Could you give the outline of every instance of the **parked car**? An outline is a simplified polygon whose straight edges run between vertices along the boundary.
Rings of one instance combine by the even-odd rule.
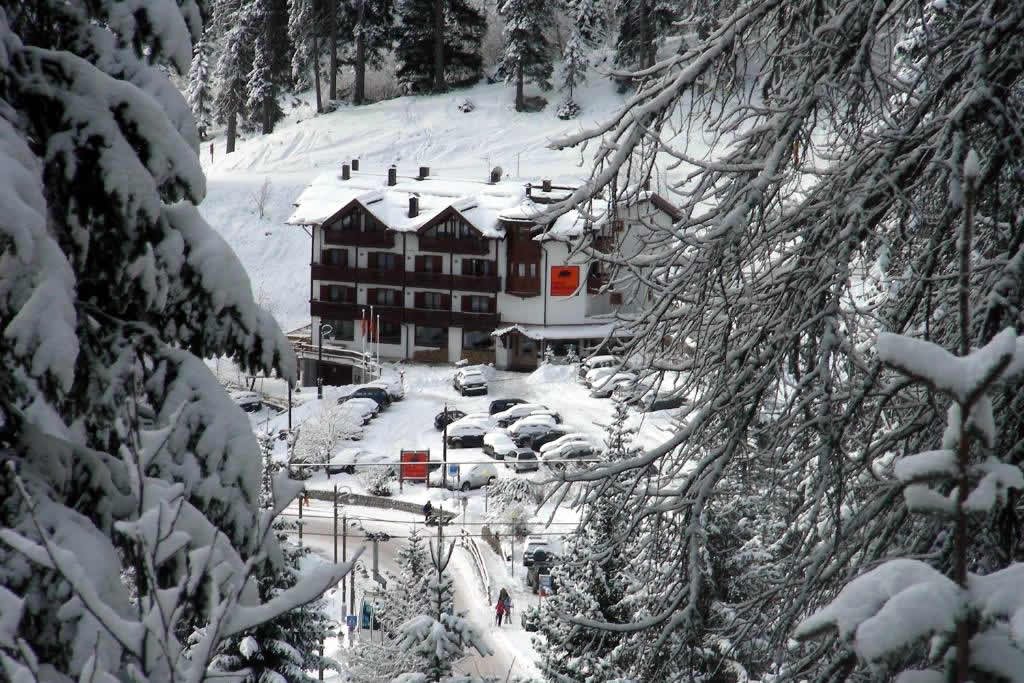
[[[230,393],[231,399],[244,411],[248,413],[255,413],[261,411],[263,407],[262,399],[258,393],[250,391],[235,391]]]
[[[434,419],[434,426],[438,431],[443,430],[446,424],[450,424],[466,416],[464,411],[453,409],[447,409],[447,411],[443,411],[437,414]]]
[[[532,449],[526,448],[517,448],[505,455],[505,465],[517,473],[525,471],[535,471],[539,469],[539,464],[537,455]]]
[[[620,366],[602,366],[588,371],[584,378],[584,383],[587,387],[591,388],[604,379],[612,376],[621,371]]]
[[[544,433],[534,436],[531,440],[529,446],[535,451],[539,452],[543,446],[553,441],[571,433],[565,425],[560,425]]]
[[[487,427],[477,422],[471,421],[467,421],[463,419],[449,425],[447,429],[447,443],[450,448],[458,448],[480,446],[483,444],[483,438],[488,431]]]
[[[590,396],[597,398],[607,398],[613,395],[613,392],[620,387],[628,387],[634,385],[638,379],[633,372],[617,372],[609,376],[604,376],[595,381],[591,389]]]
[[[340,450],[331,458],[325,468],[328,474],[350,473],[370,469],[369,465],[389,462],[394,460],[394,457],[379,453],[375,453],[360,447],[348,447]]]
[[[578,371],[578,375],[581,379],[586,377],[587,373],[595,369],[605,367],[620,367],[622,364],[622,360],[614,355],[600,355],[587,358],[581,363]]]
[[[503,411],[493,415],[493,419],[496,425],[500,427],[507,427],[516,421],[529,415],[541,413],[550,415],[554,418],[556,422],[561,422],[561,417],[555,412],[541,404],[533,403],[523,403],[514,405]]]
[[[645,396],[640,403],[641,409],[645,412],[651,412],[679,408],[683,406],[686,402],[684,398],[680,395],[664,394],[655,394],[651,397]]]
[[[375,400],[368,398],[353,398],[342,403],[343,409],[352,411],[360,416],[364,425],[367,424],[378,415],[380,408],[379,404]]]
[[[572,432],[545,444],[539,449],[539,453],[544,454],[552,450],[573,442],[580,442],[593,445],[594,441],[591,436],[580,432]]]
[[[388,394],[392,401],[398,401],[403,399],[405,395],[404,387],[401,378],[395,378],[392,380],[379,380],[365,384],[364,386],[371,387],[381,388],[388,392]]]
[[[500,413],[510,408],[515,405],[528,403],[524,399],[514,398],[505,398],[491,401],[489,408],[489,413],[493,415]]]
[[[544,464],[551,469],[559,471],[564,470],[567,464],[565,461],[572,460],[590,458],[600,455],[603,450],[595,444],[583,442],[570,442],[560,447],[543,453],[541,459]]]
[[[487,432],[483,438],[483,452],[495,459],[500,460],[504,459],[505,455],[517,448],[516,444],[508,434],[503,429]]]
[[[487,380],[479,370],[473,369],[466,369],[456,372],[453,382],[453,387],[463,396],[474,394],[486,394],[488,391]]]
[[[533,536],[528,536],[523,554],[523,566],[530,567],[534,564],[535,554],[539,551],[543,552],[549,557],[553,554],[551,545],[547,539],[543,537]]]
[[[498,473],[495,465],[490,463],[483,463],[474,465],[460,465],[459,478],[448,478],[446,481],[447,488],[467,491],[473,488],[480,488],[492,484],[498,478]]]
[[[534,414],[522,418],[513,424],[508,428],[509,434],[516,444],[522,446],[529,443],[534,437],[547,432],[555,428],[556,424],[554,418],[549,415],[543,414]]]
[[[343,403],[353,399],[364,398],[368,398],[377,402],[381,409],[387,408],[391,403],[391,399],[387,391],[379,387],[369,386],[360,386],[350,393],[338,399],[338,403]]]

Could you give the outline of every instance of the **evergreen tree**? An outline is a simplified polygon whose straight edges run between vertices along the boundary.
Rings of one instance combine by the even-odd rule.
[[[215,71],[216,89],[214,109],[217,120],[226,126],[226,154],[235,151],[237,129],[240,120],[248,117],[247,105],[249,100],[248,85],[253,63],[253,44],[252,23],[249,18],[248,6],[239,2],[232,3],[225,1],[220,4],[219,20],[226,29],[222,52]]]
[[[483,13],[466,0],[399,0],[397,12],[395,53],[398,61],[397,77],[405,91],[419,93],[443,91],[449,85],[460,86],[475,83],[482,75],[481,45],[486,31],[486,19]],[[435,51],[439,42],[440,46],[442,81],[439,85],[435,72]],[[441,9],[439,33],[434,27],[436,9]]]
[[[258,124],[263,134],[272,133],[274,124],[284,116],[278,101],[280,89],[280,74],[275,69],[276,55],[281,54],[276,50],[275,37],[282,34],[274,9],[272,0],[253,0],[248,9],[247,20],[251,25],[253,59],[252,66],[247,78],[245,107],[250,116],[250,121],[253,126]]]
[[[213,103],[213,93],[211,88],[213,76],[210,69],[213,47],[211,32],[207,29],[202,40],[197,43],[193,51],[193,57],[189,71],[189,82],[187,94],[187,98],[196,122],[196,126],[200,141],[207,140],[213,121],[212,111]]]
[[[0,261],[0,579],[0,665],[5,681],[202,681],[218,642],[312,599],[345,573],[334,567],[314,571],[270,605],[261,605],[253,573],[264,551],[273,553],[272,518],[259,507],[258,445],[246,416],[228,397],[202,358],[226,355],[250,373],[278,373],[287,383],[296,380],[295,354],[272,318],[254,302],[247,275],[228,245],[204,220],[196,207],[205,194],[205,178],[197,157],[199,140],[190,107],[166,72],[186,75],[205,13],[192,2],[133,3],[100,0],[84,3],[46,2],[6,3],[0,17]],[[189,658],[180,639],[197,627],[201,633]],[[284,499],[296,491],[287,481],[278,481]]]
[[[352,101],[355,105],[364,104],[366,96],[365,89],[366,71],[368,67],[379,67],[383,62],[384,55],[391,48],[394,31],[394,4],[392,0],[346,0],[344,4],[346,12],[346,26],[351,28],[352,39],[348,44],[345,60],[353,65],[354,75]]]
[[[316,670],[321,666],[338,669],[337,663],[329,659],[320,660],[319,650],[325,638],[333,635],[333,625],[326,611],[327,601],[318,599],[285,613],[250,630],[244,631],[225,641],[211,666],[214,671],[239,674],[243,683],[257,683],[270,680],[291,683],[306,683],[313,680],[306,672]],[[257,582],[261,601],[268,602],[299,582],[301,562],[312,550],[291,542],[289,535],[296,533],[297,524],[279,516],[274,522],[273,529],[281,550],[280,556],[269,556],[260,567]],[[273,435],[260,435],[260,447],[263,458],[263,472],[261,490],[261,505],[266,510],[272,510],[275,505],[273,482],[281,466],[272,461]]]
[[[550,78],[552,74],[551,45],[545,33],[554,22],[553,5],[546,0],[500,0],[498,10],[505,20],[503,35],[504,44],[499,64],[499,71],[508,82],[514,82],[516,87],[515,106],[517,111],[525,111],[524,85],[527,80],[537,84],[543,91],[551,88]]]
[[[293,83],[299,88],[312,86],[315,90],[317,113],[322,113],[323,109],[320,88],[320,62],[324,42],[319,38],[323,31],[323,12],[319,11],[318,0],[288,0],[288,36],[293,48],[291,63],[291,74]]]
[[[559,591],[543,602],[539,621],[541,637],[534,640],[540,658],[539,665],[549,681],[571,680],[596,683],[624,676],[616,649],[625,639],[624,635],[604,628],[581,625],[576,620],[588,620],[596,624],[629,624],[633,615],[624,602],[631,591],[627,574],[631,565],[627,559],[630,548],[624,543],[629,533],[626,519],[620,513],[632,482],[627,475],[617,479],[605,480],[587,492],[578,532],[567,543],[563,559],[551,572]],[[636,431],[627,427],[628,412],[624,404],[617,402],[613,421],[606,430],[607,456],[612,461],[622,461],[640,452],[632,443]]]
[[[676,17],[675,6],[667,0],[618,0],[614,11],[619,23],[619,29],[616,43],[615,62],[617,66],[628,69],[643,69],[651,66],[655,63],[658,45],[662,41]]]
[[[428,612],[430,607],[430,594],[428,588],[428,582],[432,569],[423,538],[419,534],[417,529],[413,529],[407,541],[399,550],[396,557],[399,572],[397,576],[392,576],[388,582],[389,587],[379,611],[379,617],[386,631],[395,632],[401,624],[416,615]]]

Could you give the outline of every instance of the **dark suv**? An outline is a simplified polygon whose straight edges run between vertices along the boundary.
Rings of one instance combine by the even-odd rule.
[[[388,393],[385,389],[378,387],[360,387],[351,393],[338,399],[339,404],[351,399],[358,398],[369,398],[375,401],[382,410],[391,405],[391,399]]]
[[[502,412],[514,405],[526,403],[528,402],[523,399],[515,398],[506,398],[502,399],[498,399],[491,402],[489,406],[489,414],[492,415]]]

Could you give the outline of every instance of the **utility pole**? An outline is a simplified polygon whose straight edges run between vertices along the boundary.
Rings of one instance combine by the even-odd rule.
[[[342,543],[342,562],[347,562],[347,516],[343,516],[342,523],[343,528]],[[342,592],[342,603],[343,609],[347,603],[346,598],[346,583],[343,577],[341,584]]]
[[[299,496],[298,510],[299,538],[299,544],[302,548],[303,540],[303,525],[302,520],[304,491]]]
[[[444,413],[443,422],[444,426],[442,442],[442,489],[446,488],[447,466],[447,439],[448,417],[447,403],[444,404]],[[429,466],[428,469],[428,484],[427,488],[429,488]]]
[[[333,560],[336,565],[338,561],[338,500],[337,502],[338,490],[337,485],[334,485],[333,490],[333,536],[334,540],[333,553]]]
[[[292,387],[289,383],[288,394],[288,427],[289,433],[292,429]]]

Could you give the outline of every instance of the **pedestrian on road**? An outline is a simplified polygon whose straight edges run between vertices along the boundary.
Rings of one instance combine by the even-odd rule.
[[[505,624],[510,623],[511,619],[512,601],[510,596],[507,596],[505,600],[505,607],[504,611],[505,615]]]
[[[501,626],[503,618],[505,611],[505,603],[500,599],[499,599],[496,606],[496,625]]]
[[[425,519],[425,524],[429,524],[431,516],[433,511],[432,506],[430,501],[428,500],[425,504],[422,509]]]

